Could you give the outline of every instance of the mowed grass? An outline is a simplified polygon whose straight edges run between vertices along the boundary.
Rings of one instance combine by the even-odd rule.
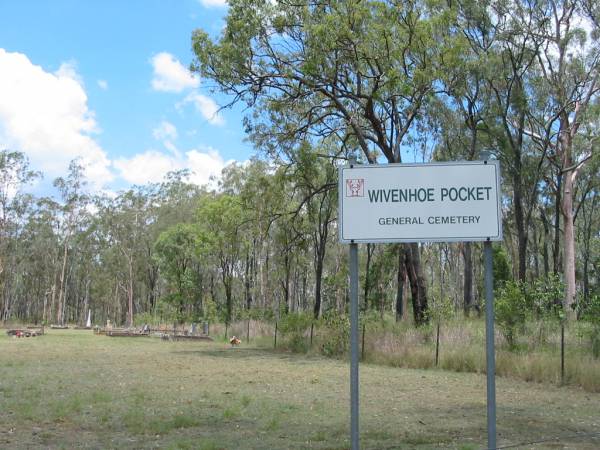
[[[251,342],[234,349],[222,342],[168,342],[153,338],[113,338],[94,335],[89,331],[53,330],[39,338],[15,339],[0,335],[0,448],[194,449],[349,449],[349,369],[347,362],[278,352],[253,347]],[[361,449],[443,448],[474,449],[486,447],[485,375],[404,369],[374,365],[361,365]],[[600,430],[600,395],[579,390],[497,378],[499,446],[549,439],[543,444],[523,444],[520,448],[600,448]],[[557,441],[551,439],[559,436],[570,436]]]

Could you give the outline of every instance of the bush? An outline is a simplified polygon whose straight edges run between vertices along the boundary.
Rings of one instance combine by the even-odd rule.
[[[348,316],[335,312],[325,313],[322,319],[322,321],[328,331],[326,338],[322,345],[322,350],[325,355],[330,356],[339,356],[347,353],[349,347],[350,335],[350,324]]]
[[[239,318],[243,320],[249,320],[262,321],[269,322],[274,320],[274,314],[272,308],[254,308],[254,307],[249,310],[245,309],[239,314]]]
[[[564,319],[564,314],[562,300],[564,293],[564,284],[558,276],[558,275],[548,277],[536,280],[533,285],[529,296],[533,307],[537,315],[544,319],[559,320]]]
[[[517,333],[523,329],[525,325],[527,317],[527,301],[523,286],[521,283],[513,281],[507,281],[501,289],[495,300],[495,316],[496,322],[501,332],[505,338],[510,349],[515,349]]]
[[[590,326],[587,331],[587,336],[590,340],[593,355],[596,359],[600,357],[600,296],[596,295],[591,298],[587,304],[582,306],[581,317],[582,320],[588,322]]]
[[[281,334],[286,340],[286,344],[293,352],[306,352],[308,349],[308,345],[304,336],[306,331],[310,326],[312,322],[312,315],[305,313],[291,313],[281,317],[278,323],[278,329]]]
[[[215,303],[211,298],[204,299],[203,308],[203,320],[210,323],[217,322],[219,317],[217,307]]]
[[[542,278],[535,281],[528,290],[526,298],[528,307],[538,320],[536,330],[532,331],[532,335],[537,341],[539,345],[545,345],[552,329],[556,329],[565,316],[562,300],[564,292],[564,284],[558,275],[553,275],[546,278]]]
[[[135,315],[134,318],[134,322],[135,326],[141,326],[147,324],[155,324],[155,318],[152,314],[148,312],[143,312],[145,313],[140,313]]]

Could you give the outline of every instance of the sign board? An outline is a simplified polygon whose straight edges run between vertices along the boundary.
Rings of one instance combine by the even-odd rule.
[[[340,242],[347,243],[425,242],[437,242],[502,240],[500,170],[499,161],[470,161],[420,164],[357,165],[339,168],[339,224]]]

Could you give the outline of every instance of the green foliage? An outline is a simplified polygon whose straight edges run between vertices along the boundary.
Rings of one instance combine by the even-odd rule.
[[[305,313],[291,313],[281,317],[278,323],[278,330],[285,338],[288,345],[292,351],[299,352],[304,352],[308,350],[308,344],[305,335],[310,326],[313,321],[312,315]]]
[[[529,291],[529,299],[534,312],[543,319],[558,320],[563,320],[566,318],[564,312],[562,299],[564,295],[564,284],[558,275],[552,275],[547,278],[542,278],[535,281]]]
[[[243,226],[247,221],[242,208],[241,197],[225,193],[218,195],[213,195],[202,198],[196,214],[198,228],[203,239],[199,247],[201,252],[206,255],[210,255],[213,262],[219,269],[225,293],[225,299],[224,318],[226,323],[230,323],[233,319],[234,307],[233,289],[235,270],[244,242]]]
[[[217,307],[215,303],[212,299],[208,298],[204,300],[203,309],[203,320],[210,322],[208,323],[215,323],[218,319],[218,311]]]
[[[156,307],[156,312],[159,317],[161,322],[171,323],[180,320],[178,309],[169,299],[162,298],[157,301]]]
[[[252,308],[249,310],[245,309],[240,313],[239,318],[245,320],[254,320],[270,322],[274,321],[275,315],[271,308]]]
[[[438,288],[437,292],[432,293],[433,298],[430,304],[427,312],[428,318],[427,322],[432,322],[439,323],[451,319],[454,315],[454,305],[452,301],[449,296],[442,292]]]
[[[135,313],[134,319],[134,323],[136,327],[142,326],[145,324],[155,324],[155,320],[156,318],[152,313],[148,312],[144,312],[136,314]]]
[[[526,295],[522,284],[515,281],[507,281],[497,294],[494,306],[496,323],[506,340],[510,349],[515,349],[517,333],[522,330],[526,322],[527,316],[527,304]]]
[[[205,239],[196,226],[188,224],[177,224],[160,234],[154,245],[155,257],[162,274],[168,282],[172,292],[162,298],[177,308],[177,314],[178,320],[184,320],[187,307],[196,303],[197,299],[200,295],[198,279],[199,272],[198,268],[199,262],[200,247]]]
[[[494,290],[501,288],[506,282],[512,278],[511,269],[510,269],[508,256],[504,247],[500,245],[493,245],[493,264],[494,286]]]
[[[589,323],[590,327],[586,333],[590,341],[592,348],[592,353],[595,358],[600,358],[600,295],[596,295],[591,297],[588,303],[582,307],[581,316],[582,320]]]
[[[346,314],[341,314],[335,311],[330,311],[323,315],[321,321],[327,330],[326,338],[322,345],[322,350],[325,355],[330,356],[339,356],[347,353],[349,347],[350,331],[350,323],[349,318]]]

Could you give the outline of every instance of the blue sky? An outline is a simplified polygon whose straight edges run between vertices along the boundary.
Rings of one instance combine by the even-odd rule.
[[[134,184],[157,181],[169,170],[189,168],[196,172],[193,182],[204,183],[230,161],[245,161],[253,154],[252,146],[244,142],[241,107],[216,113],[217,106],[227,103],[227,99],[209,91],[206,83],[192,76],[187,69],[192,59],[191,32],[200,27],[217,37],[222,27],[227,8],[223,0],[184,0],[170,1],[148,0],[90,0],[16,1],[0,0],[0,148],[24,151],[29,157],[33,168],[43,171],[47,181],[65,174],[70,160],[79,156],[88,166],[89,181],[94,189],[118,190]]]

